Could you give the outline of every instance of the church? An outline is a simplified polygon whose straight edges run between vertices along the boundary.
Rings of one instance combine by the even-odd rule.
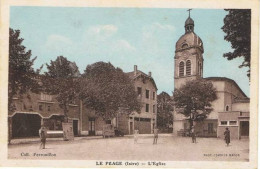
[[[236,139],[249,138],[249,117],[250,119],[249,106],[250,100],[240,88],[234,80],[224,77],[203,77],[203,60],[204,62],[203,54],[204,52],[203,43],[199,36],[194,31],[194,20],[189,16],[185,22],[185,34],[180,37],[175,46],[174,67],[174,88],[178,89],[188,81],[202,78],[211,82],[216,89],[217,93],[217,99],[212,104],[213,111],[203,121],[195,122],[195,131],[199,137],[213,137],[224,138],[223,134],[226,128],[229,128],[231,135],[231,139]],[[173,112],[173,135],[184,135],[189,129],[189,122],[187,118],[176,110]]]

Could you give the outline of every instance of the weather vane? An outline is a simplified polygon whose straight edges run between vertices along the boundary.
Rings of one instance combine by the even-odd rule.
[[[190,16],[190,11],[193,9],[189,9],[187,10],[189,13],[189,18]]]

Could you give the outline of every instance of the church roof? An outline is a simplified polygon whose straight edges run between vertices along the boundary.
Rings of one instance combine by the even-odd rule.
[[[203,43],[199,36],[197,35],[193,32],[188,32],[190,33],[187,33],[181,36],[177,42],[176,43],[176,52],[179,51],[189,48],[194,47],[198,47],[202,52],[203,54],[204,50],[203,47]]]
[[[138,78],[139,77],[143,77],[148,79],[152,82],[156,89],[157,90],[158,90],[156,84],[154,80],[151,76],[149,76],[143,72],[139,70],[137,70],[136,75],[134,71],[132,72],[125,73],[129,76],[130,79],[134,80]]]
[[[203,79],[206,79],[204,80],[219,81],[224,81],[228,82],[233,83],[236,87],[242,94],[245,98],[242,99],[249,99],[246,95],[241,89],[235,81],[231,79],[224,77],[208,77]],[[243,98],[238,98],[241,99]]]

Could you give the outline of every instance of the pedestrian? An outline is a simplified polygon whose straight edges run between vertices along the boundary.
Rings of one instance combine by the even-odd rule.
[[[229,146],[230,140],[230,131],[227,127],[226,130],[224,133],[225,139],[225,143],[226,141],[227,146]]]
[[[154,130],[154,139],[153,144],[157,144],[158,136],[158,129],[156,127]]]
[[[195,130],[193,125],[191,129],[192,143],[196,143],[196,135]]]
[[[136,144],[138,140],[139,130],[134,130],[134,144]]]
[[[45,149],[46,139],[46,130],[44,126],[45,125],[41,125],[41,127],[39,131],[40,138],[41,144],[40,145],[40,149]]]

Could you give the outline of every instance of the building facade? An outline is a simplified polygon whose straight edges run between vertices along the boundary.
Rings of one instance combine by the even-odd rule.
[[[47,127],[51,131],[62,131],[62,122],[65,116],[64,115],[63,110],[59,107],[59,103],[57,101],[54,96],[42,93],[38,94],[34,93],[28,93],[19,98],[17,97],[13,98],[13,103],[14,111],[8,113],[9,135],[13,138],[26,137],[30,137],[39,136],[38,132],[42,124]],[[80,135],[80,111],[79,102],[76,102],[69,104],[68,117],[68,121],[73,123],[73,130],[75,135]]]
[[[69,106],[67,115],[68,117],[68,121],[73,123],[73,131],[75,136],[84,135],[88,135],[90,136],[103,134],[103,126],[110,123],[113,127],[117,128],[125,134],[133,134],[133,131],[137,129],[142,133],[152,133],[156,124],[157,104],[157,88],[151,74],[147,75],[142,72],[137,70],[137,66],[135,66],[135,71],[127,73],[129,77],[134,83],[136,92],[138,93],[138,98],[142,105],[141,113],[133,112],[128,112],[121,107],[117,117],[110,120],[104,120],[103,118],[96,115],[95,111],[87,108],[83,105],[82,101],[78,100],[73,101]],[[62,123],[65,117],[63,109],[60,108],[59,104],[54,95],[50,95],[42,93],[37,94],[29,92],[21,97],[14,97],[12,104],[14,108],[13,112],[9,111],[8,118],[9,135],[11,138],[32,137],[39,136],[39,130],[42,124],[48,129],[48,133],[52,133],[51,135],[55,136],[55,132],[62,136]]]
[[[239,87],[236,82],[231,79],[223,77],[209,77],[203,79],[211,81],[217,92],[217,99],[212,104],[213,111],[209,114],[207,118],[202,121],[196,122],[194,124],[197,135],[203,137],[218,137],[222,138],[224,137],[223,133],[227,127],[231,130],[231,138],[238,139],[249,136],[249,104],[250,100]],[[199,36],[194,33],[194,21],[189,17],[185,23],[185,34],[181,36],[176,43],[176,47],[174,61],[175,68],[174,79],[174,88],[178,89],[188,81],[203,78],[203,51],[204,53],[203,43]],[[180,131],[184,132],[190,129],[189,123],[186,117],[185,117],[176,110],[174,112],[173,133],[177,136]]]
[[[131,112],[129,116],[125,114],[123,109],[122,112],[123,113],[119,113],[118,124],[117,126],[120,131],[124,131],[124,133],[129,134],[133,134],[135,130],[139,130],[140,135],[141,134],[148,134],[153,133],[153,129],[156,127],[157,107],[157,87],[152,77],[151,72],[148,73],[148,75],[137,69],[137,65],[134,66],[134,71],[126,74],[132,79],[134,83],[135,89],[138,95],[138,98],[142,105],[140,113],[135,112]]]

